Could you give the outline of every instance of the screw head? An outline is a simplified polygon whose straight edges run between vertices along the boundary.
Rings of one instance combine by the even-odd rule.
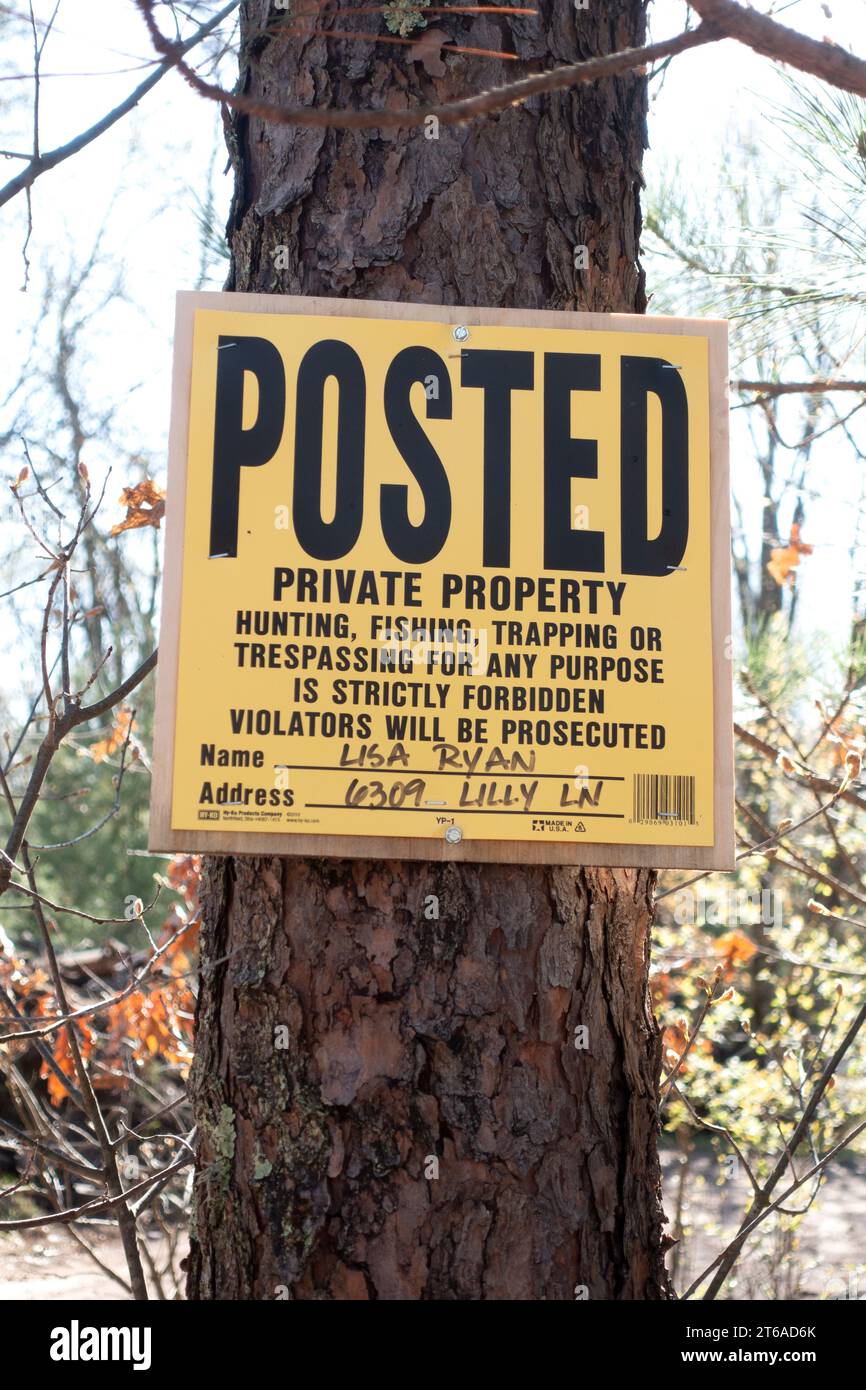
[[[453,333],[453,338],[458,342],[464,342],[468,340],[470,335],[468,328],[462,325],[454,326]]]
[[[457,844],[463,839],[463,831],[458,826],[451,826],[446,829],[445,834],[445,840],[451,844]]]

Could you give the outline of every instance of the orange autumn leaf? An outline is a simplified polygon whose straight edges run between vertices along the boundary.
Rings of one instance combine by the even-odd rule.
[[[135,726],[132,722],[132,711],[130,707],[124,705],[117,710],[112,729],[106,737],[92,745],[89,751],[93,761],[98,763],[107,759],[121,748]]]
[[[149,989],[137,989],[114,1003],[108,1010],[108,1032],[114,1052],[122,1048],[139,1064],[158,1057],[167,1062],[188,1066],[191,1060],[195,1000],[189,983],[193,964],[189,952],[195,946],[199,923],[191,922],[166,949],[162,957],[159,982],[155,979]],[[197,888],[200,863],[197,857],[188,855],[190,875]]]
[[[74,1083],[75,1079],[75,1068],[66,1030],[62,1029],[56,1034],[53,1052],[53,1059],[58,1069]],[[57,1108],[68,1095],[67,1089],[46,1060],[41,1063],[40,1076],[47,1081],[47,1089],[52,1104]],[[78,1044],[82,1057],[86,1062],[93,1049],[93,1039],[91,1030],[85,1020],[79,1020],[75,1025],[78,1038]],[[38,1013],[47,1012],[48,1000],[42,1000]]]
[[[192,1022],[189,1009],[182,1013],[177,1007],[178,1002],[185,1002],[186,990],[180,1001],[169,988],[149,993],[138,990],[111,1006],[109,1013],[109,1030],[118,1042],[123,1039],[130,1048],[133,1058],[139,1062],[158,1057],[173,1063],[188,1063],[191,1055]]]
[[[767,565],[767,570],[778,585],[783,586],[786,582],[792,587],[795,581],[794,569],[800,565],[800,557],[813,554],[813,547],[800,540],[800,524],[796,522],[792,526],[788,546],[775,548],[771,552],[771,557]]]
[[[663,1047],[665,1051],[675,1053],[679,1058],[685,1050],[687,1043],[687,1039],[682,1028],[678,1024],[665,1026],[663,1033]]]
[[[680,1023],[665,1026],[663,1033],[663,1051],[668,1069],[674,1067],[687,1049],[689,1038]],[[699,1036],[694,1041],[690,1049],[690,1056],[696,1052],[707,1054],[711,1051],[712,1046],[709,1040]],[[685,1076],[689,1070],[688,1060],[680,1066],[679,1075]]]
[[[716,953],[723,958],[728,969],[745,964],[755,955],[758,949],[748,936],[737,928],[713,940],[713,947]]]
[[[768,572],[779,586],[795,584],[793,571],[800,563],[799,551],[792,546],[782,548],[774,548],[771,552],[771,558],[767,565]]]
[[[150,480],[146,479],[141,483],[123,490],[119,499],[120,504],[127,508],[126,518],[112,527],[109,534],[113,537],[125,531],[151,526],[158,529],[165,510],[165,493]]]
[[[158,1063],[176,1066],[183,1076],[191,1064],[195,998],[191,985],[199,928],[197,904],[202,860],[196,855],[180,855],[171,861],[166,875],[180,898],[166,917],[157,943],[164,949],[147,982],[127,996],[106,1001],[88,1021],[78,1019],[76,1031],[85,1061],[100,1064],[91,1074],[94,1087],[118,1096],[130,1085],[130,1063],[141,1069]],[[30,1019],[54,1019],[59,1009],[44,969],[18,958],[13,943],[0,928],[0,983],[24,1008]],[[53,1066],[42,1065],[40,1076],[51,1105],[59,1108],[68,1094],[64,1078],[77,1085],[74,1063],[64,1031],[50,1036]],[[113,734],[116,747],[128,725],[128,712]],[[86,991],[70,1001],[76,1008],[89,997]],[[112,735],[101,742],[108,746]]]

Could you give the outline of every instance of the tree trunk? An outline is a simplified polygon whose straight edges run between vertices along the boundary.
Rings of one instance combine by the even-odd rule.
[[[192,1299],[666,1299],[656,1135],[660,1041],[647,993],[654,874],[632,871],[234,857],[206,860],[197,1052],[192,1087],[200,1139],[188,1294]],[[236,122],[229,134],[236,174],[230,289],[392,300],[640,312],[646,306],[637,258],[640,170],[645,137],[646,79],[633,75],[533,101],[482,122],[438,130],[345,132]],[[540,0],[538,18],[432,16],[426,37],[518,54],[520,62],[462,56],[354,41],[299,40],[260,32],[285,18],[264,0],[245,0],[240,89],[273,100],[367,107],[445,100],[553,65],[643,42],[644,0],[612,0],[578,11],[564,0]],[[340,11],[339,26],[380,27],[378,17],[350,20]],[[588,247],[589,269],[574,270],[576,245]]]

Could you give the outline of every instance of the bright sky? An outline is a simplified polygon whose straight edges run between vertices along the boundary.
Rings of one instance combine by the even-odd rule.
[[[200,269],[195,203],[206,195],[208,168],[214,163],[220,226],[229,193],[229,179],[221,175],[226,160],[216,108],[193,94],[176,75],[168,75],[133,114],[83,152],[38,180],[33,192],[33,231],[29,246],[30,288],[22,294],[26,207],[22,197],[0,212],[0,362],[5,383],[14,380],[28,336],[39,329],[40,293],[46,280],[88,257],[98,236],[108,263],[98,280],[106,287],[122,266],[124,291],[95,319],[82,346],[82,383],[94,404],[106,398],[121,402],[119,418],[126,441],[153,457],[160,475],[167,431],[174,290],[194,286]],[[652,106],[647,176],[651,184],[662,167],[672,168],[696,202],[712,197],[717,156],[736,128],[753,127],[761,141],[779,150],[782,141],[767,115],[769,102],[783,92],[771,65],[737,43],[729,42],[683,54],[672,63]],[[43,149],[65,141],[121,100],[144,76],[140,64],[150,57],[148,39],[132,0],[64,0],[43,61],[41,132]],[[833,482],[828,501],[810,504],[807,538],[817,547],[809,572],[803,571],[801,610],[809,624],[847,623],[852,573],[849,553],[859,477],[849,451],[834,441],[816,454],[815,481],[825,467]],[[849,44],[866,31],[865,0],[761,1],[760,8],[809,33]],[[0,83],[1,146],[5,151],[29,149],[31,116],[24,103],[7,104],[33,83]],[[739,414],[734,433],[734,471],[738,495],[749,510],[761,501]],[[651,10],[653,37],[672,35],[684,25],[683,0],[654,0]],[[2,73],[30,72],[30,37],[22,24],[19,42],[8,43]],[[37,17],[48,18],[55,0],[33,0]],[[0,176],[11,177],[21,162],[0,158]],[[13,451],[4,472],[13,477],[21,461]],[[224,267],[218,266],[210,287],[219,287]],[[110,460],[96,457],[94,472]]]
[[[650,148],[644,169],[649,186],[672,164],[695,203],[714,198],[717,181],[717,162],[727,143],[735,143],[737,131],[751,131],[766,154],[768,177],[786,167],[785,136],[774,117],[773,104],[790,100],[776,67],[741,44],[729,41],[684,53],[669,66],[660,96],[653,102],[650,124]],[[855,535],[856,507],[862,483],[862,467],[838,432],[814,447],[809,488],[821,495],[808,497],[805,537],[816,547],[811,561],[804,562],[799,579],[800,630],[828,631],[834,643],[847,638],[851,610],[850,597],[855,573],[850,554]],[[761,0],[755,7],[816,39],[831,39],[863,55],[866,50],[866,2],[860,0]],[[749,518],[761,504],[762,493],[745,426],[744,410],[732,416],[732,479],[735,494]],[[653,0],[650,8],[653,37],[672,35],[682,25],[682,0]],[[793,404],[787,413],[787,437],[794,437]],[[850,374],[862,377],[863,355]],[[726,229],[719,228],[719,241],[727,242]],[[858,570],[862,575],[866,559],[861,553]],[[862,428],[858,434],[861,449],[866,447]],[[648,287],[652,291],[652,267],[650,262]]]

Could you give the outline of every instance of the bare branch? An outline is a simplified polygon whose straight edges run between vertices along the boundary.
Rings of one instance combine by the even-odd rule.
[[[743,1167],[755,1192],[759,1190],[758,1182],[742,1150],[730,1130],[722,1126],[714,1124],[700,1116],[685,1093],[676,1084],[672,1083],[675,1093],[685,1106],[697,1124],[708,1131],[720,1135],[730,1144]]]
[[[19,1129],[10,1122],[0,1117],[0,1131],[7,1133],[15,1140],[16,1147],[27,1146],[32,1153],[44,1158],[49,1158],[56,1164],[80,1177],[91,1181],[101,1176],[101,1169],[82,1161],[74,1159],[57,1148],[46,1143],[40,1138],[34,1138]],[[8,1189],[4,1189],[0,1196],[8,1195]]]
[[[136,107],[142,98],[175,66],[175,61],[166,59],[122,102],[93,125],[70,141],[50,151],[33,155],[26,166],[0,190],[0,207],[22,192],[29,189],[39,176],[76,154],[98,138]],[[197,45],[224,21],[238,6],[240,0],[231,0],[217,14],[199,28],[188,40],[178,45],[179,51],[184,54]]]
[[[74,722],[75,726],[103,715],[124,699],[156,666],[158,654],[155,649],[130,676],[105,697],[91,705],[83,707],[77,711]]]
[[[453,124],[500,111],[539,95],[569,88],[579,83],[613,77],[642,67],[657,60],[718,40],[720,31],[706,24],[668,40],[636,49],[630,49],[558,68],[452,102],[401,109],[357,110],[347,108],[285,107],[226,90],[205,80],[183,61],[182,46],[171,42],[162,34],[153,16],[154,0],[136,0],[157,51],[174,64],[190,86],[201,95],[247,115],[255,116],[269,123],[352,129],[417,127],[433,116],[442,124]]]
[[[141,1193],[149,1194],[154,1186],[163,1184],[166,1179],[193,1162],[192,1156],[185,1155],[170,1166],[119,1193],[106,1198],[95,1199],[76,1208],[26,1219],[0,1222],[0,1230],[20,1230],[58,1224],[66,1224],[122,1207],[130,1198]],[[136,1213],[141,1209],[143,1203],[138,1203]]]
[[[801,1140],[806,1135],[822,1098],[845,1056],[866,1021],[866,1001],[859,1009],[841,1042],[828,1061],[815,1085],[810,1098],[783,1151],[760,1193],[756,1194],[744,1218],[739,1232],[719,1258],[694,1283],[684,1297],[688,1296],[714,1268],[715,1274],[702,1298],[708,1301],[713,1300],[739,1257],[742,1247],[756,1224],[774,1209],[852,1140],[866,1125],[865,1121],[852,1134],[776,1200],[770,1204],[771,1195],[789,1164]]]
[[[721,33],[740,42],[765,56],[811,74],[836,87],[866,98],[866,62],[835,45],[811,39],[751,8],[747,9],[733,0],[687,0],[704,22],[713,25],[717,36]]]
[[[23,842],[29,822],[36,805],[53,756],[62,740],[73,728],[105,713],[123,700],[146,676],[156,666],[157,654],[155,650],[128,678],[101,700],[91,705],[76,709],[74,703],[64,715],[52,720],[52,724],[38,751],[27,787],[20,803],[0,864],[0,895],[9,885],[11,869]]]
[[[683,1300],[691,1297],[701,1284],[726,1257],[734,1244],[742,1244],[748,1237],[772,1212],[776,1210],[797,1190],[822,1170],[839,1154],[849,1147],[853,1142],[866,1128],[866,1121],[862,1121],[853,1131],[830,1150],[827,1154],[791,1185],[771,1204],[763,1209],[741,1232],[731,1246],[724,1251],[698,1276],[681,1296]]]
[[[46,896],[19,883],[10,880],[8,887],[12,890],[21,893],[33,901],[47,907],[53,912],[74,916],[97,925],[128,926],[131,919],[110,917],[104,918],[98,917],[76,908],[63,905],[50,900]],[[21,871],[0,849],[0,870],[8,874]],[[158,888],[151,902],[142,910],[141,917],[153,908],[162,890]]]
[[[711,1006],[715,1001],[715,991],[718,986],[721,975],[721,967],[717,967],[715,975],[710,985],[704,991],[704,999],[694,1026],[687,1038],[685,1047],[678,1057],[675,1065],[666,1077],[662,1078],[662,1086],[659,1099],[660,1110],[670,1092],[675,1086],[676,1079],[692,1048],[699,1035],[702,1025]]]
[[[838,793],[838,798],[856,806],[862,810],[866,810],[866,798],[847,788],[841,790],[833,783],[827,779],[819,777],[805,770],[800,776],[804,784],[808,781],[808,785],[819,790]],[[777,762],[782,752],[736,722],[733,729],[737,736],[773,762]]]
[[[833,392],[854,392],[866,394],[866,381],[849,381],[833,379],[798,382],[778,382],[740,379],[731,381],[731,387],[737,391],[755,393],[768,397],[775,397],[792,394],[823,394]]]

